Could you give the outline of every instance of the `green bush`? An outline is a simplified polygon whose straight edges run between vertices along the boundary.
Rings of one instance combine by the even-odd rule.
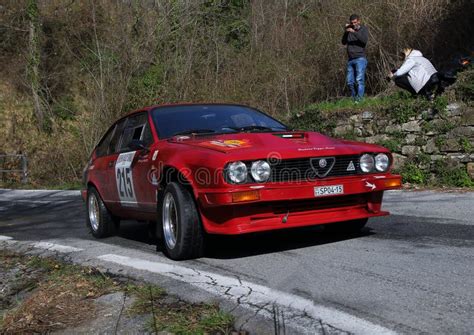
[[[440,113],[444,113],[448,104],[448,99],[446,96],[442,95],[441,96],[437,96],[434,100],[432,104],[433,109],[434,109]]]
[[[128,101],[127,110],[132,110],[146,105],[150,105],[156,103],[162,89],[162,86],[164,74],[164,69],[162,65],[152,65],[140,74],[133,77],[128,92]]]
[[[321,132],[327,134],[331,134],[334,129],[336,125],[336,120],[327,118],[322,116],[320,111],[315,109],[308,109],[303,112],[297,113],[292,116],[287,122],[289,127],[296,130],[304,130]]]
[[[474,187],[474,181],[472,180],[467,172],[466,167],[462,165],[456,166],[450,166],[445,160],[440,160],[436,162],[434,168],[435,175],[435,179],[434,184],[437,185],[449,186],[460,187]]]
[[[78,113],[78,109],[74,101],[73,97],[69,96],[65,95],[67,96],[63,96],[53,103],[51,107],[53,115],[62,119],[65,120],[73,119],[76,115]]]
[[[416,163],[412,162],[405,164],[400,171],[400,173],[402,177],[403,182],[406,182],[416,184],[427,184],[427,183],[429,179],[429,172],[425,171],[418,167]]]
[[[456,83],[454,84],[452,88],[455,92],[456,98],[463,101],[470,103],[474,100],[474,65],[471,65],[468,69],[458,74]]]
[[[412,117],[416,116],[423,111],[431,107],[430,102],[423,98],[419,97],[413,98],[409,93],[402,91],[384,98],[382,103],[379,107],[380,112],[391,115],[399,124],[407,122]]]
[[[402,142],[396,138],[390,138],[392,139],[385,140],[378,142],[378,144],[388,149],[392,152],[400,152],[401,150]]]
[[[462,148],[465,153],[469,153],[473,152],[473,147],[470,141],[470,140],[465,137],[461,137],[459,140],[459,144],[460,144]]]

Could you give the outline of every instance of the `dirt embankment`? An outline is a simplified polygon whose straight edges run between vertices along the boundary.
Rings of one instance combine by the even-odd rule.
[[[0,334],[36,333],[49,333],[53,332],[63,334],[72,333],[148,333],[185,334],[239,334],[233,330],[233,317],[219,310],[218,306],[203,304],[191,304],[169,295],[157,286],[146,284],[122,277],[112,277],[94,268],[78,266],[48,258],[21,255],[0,249]]]

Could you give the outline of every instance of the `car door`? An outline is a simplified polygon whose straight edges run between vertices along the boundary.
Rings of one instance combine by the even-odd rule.
[[[117,191],[122,209],[137,210],[143,212],[151,212],[155,210],[155,193],[153,189],[153,181],[150,176],[151,164],[151,154],[148,148],[153,142],[148,121],[148,116],[146,112],[141,112],[128,117],[121,137],[120,152],[115,165],[117,187]],[[135,141],[140,143],[145,149],[138,149],[131,144]]]
[[[146,113],[145,116],[142,132],[140,139],[146,149],[147,150],[142,150],[137,154],[136,161],[132,167],[133,174],[140,188],[139,193],[140,204],[139,206],[142,211],[152,213],[156,212],[156,192],[158,184],[158,169],[153,164],[153,158],[157,158],[158,151],[149,151],[154,142],[153,137],[147,115]]]
[[[109,128],[109,129],[97,145],[93,154],[93,160],[89,166],[87,172],[89,176],[88,180],[94,184],[105,203],[106,202],[107,194],[107,178],[109,147],[110,142],[114,134],[116,124],[115,124]]]
[[[108,153],[104,160],[103,164],[104,164],[106,173],[105,174],[105,183],[104,192],[105,193],[101,194],[103,199],[110,211],[116,211],[120,209],[120,199],[119,194],[117,190],[116,171],[115,167],[120,153],[120,149],[121,139],[126,122],[126,118],[119,120],[116,124],[115,130],[108,147]]]

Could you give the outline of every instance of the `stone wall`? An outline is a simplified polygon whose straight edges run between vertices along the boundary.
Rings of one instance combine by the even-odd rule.
[[[366,111],[349,113],[344,117],[337,119],[332,136],[379,144],[388,148],[393,152],[395,169],[401,170],[406,163],[414,164],[423,171],[430,172],[434,177],[436,170],[437,162],[453,167],[466,169],[470,176],[474,181],[474,108],[458,103],[451,103],[442,112],[431,109],[421,111],[415,116],[410,117],[406,122],[400,122],[391,115],[385,115],[379,112]]]

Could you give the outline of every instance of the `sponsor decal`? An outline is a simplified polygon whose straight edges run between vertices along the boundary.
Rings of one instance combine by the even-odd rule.
[[[234,149],[250,147],[251,146],[249,141],[247,140],[213,140],[211,141],[201,142],[200,145],[205,147],[218,148]]]
[[[355,166],[353,162],[354,161],[350,161],[350,162],[346,170],[347,171],[355,171]]]
[[[150,183],[155,186],[158,186],[159,184],[158,174],[158,170],[156,167],[152,166],[152,168],[148,171],[147,178]]]
[[[129,152],[123,153],[119,155],[115,165],[116,184],[120,202],[122,206],[137,206],[136,195],[134,189],[132,169],[131,167],[136,151]]]
[[[371,189],[371,190],[375,190],[376,189],[376,185],[371,183],[367,181],[366,180],[365,186]]]
[[[296,150],[301,151],[316,151],[329,150],[333,150],[336,148],[334,147],[311,147],[309,148],[299,148]]]

